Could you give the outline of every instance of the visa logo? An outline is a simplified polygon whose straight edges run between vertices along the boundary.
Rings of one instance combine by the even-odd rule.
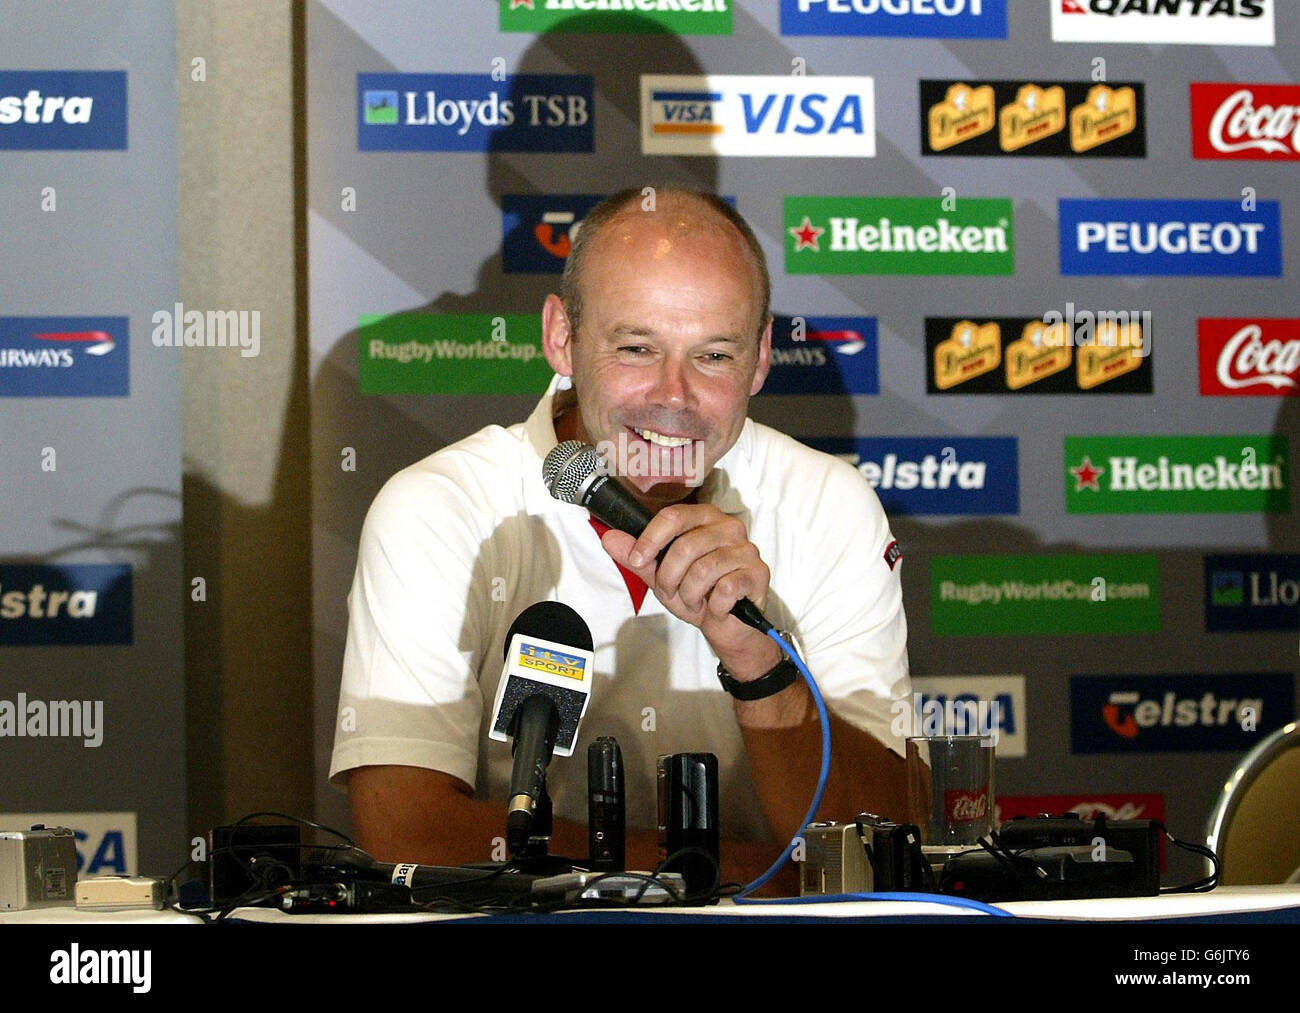
[[[834,115],[830,117],[830,106],[835,100],[827,94],[814,93],[801,96],[796,104],[796,96],[767,94],[759,104],[755,95],[741,94],[746,133],[760,133],[766,128],[777,134],[796,133],[806,135],[825,132],[831,134],[844,130],[860,135],[866,132],[865,118],[860,95],[844,95],[835,107]]]
[[[657,91],[652,93],[652,100],[658,113],[652,129],[656,134],[690,133],[719,134],[724,129],[714,115],[714,103],[721,103],[724,97],[720,92],[668,91]]]
[[[871,157],[875,156],[874,78],[845,76],[643,75],[641,79],[642,111],[642,153],[649,155],[720,155],[780,157]]]

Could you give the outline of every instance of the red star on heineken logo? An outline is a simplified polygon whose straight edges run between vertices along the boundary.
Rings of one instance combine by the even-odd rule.
[[[1080,466],[1068,469],[1076,480],[1075,493],[1090,488],[1095,491],[1099,491],[1098,479],[1103,474],[1105,469],[1093,466],[1089,457],[1085,456]]]
[[[525,7],[530,10],[534,10],[534,0],[511,0],[510,10],[513,10],[519,7]]]
[[[788,231],[796,238],[795,253],[806,248],[810,248],[815,252],[819,252],[818,238],[827,230],[823,228],[814,226],[806,214],[798,227],[789,227]]]

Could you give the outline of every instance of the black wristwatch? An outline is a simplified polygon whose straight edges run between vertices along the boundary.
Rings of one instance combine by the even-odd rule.
[[[720,662],[717,671],[718,678],[724,690],[738,700],[747,701],[760,700],[780,692],[792,684],[799,676],[799,670],[789,658],[783,655],[778,664],[758,679],[746,682],[736,680]],[[784,640],[790,641],[789,634],[783,631],[778,631]]]

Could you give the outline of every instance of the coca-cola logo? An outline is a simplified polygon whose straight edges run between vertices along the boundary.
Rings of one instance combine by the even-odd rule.
[[[1199,321],[1202,394],[1249,394],[1300,395],[1300,320],[1272,319],[1203,319]]]
[[[1199,158],[1269,158],[1300,159],[1300,87],[1292,85],[1247,85],[1196,83],[1191,85],[1194,155]]]
[[[1210,126],[1210,142],[1218,151],[1231,152],[1254,148],[1274,153],[1286,152],[1289,144],[1292,151],[1300,152],[1300,109],[1293,105],[1270,106],[1265,104],[1256,107],[1253,92],[1248,88],[1243,88],[1229,96],[1220,106],[1212,118]]]
[[[1230,388],[1240,388],[1258,384],[1266,384],[1279,389],[1284,387],[1297,388],[1297,380],[1291,375],[1300,369],[1300,339],[1263,341],[1262,328],[1255,323],[1242,328],[1225,344],[1219,355],[1216,373],[1219,382]]]
[[[984,819],[988,812],[988,791],[975,792],[951,790],[945,793],[945,808],[948,822],[967,822]]]

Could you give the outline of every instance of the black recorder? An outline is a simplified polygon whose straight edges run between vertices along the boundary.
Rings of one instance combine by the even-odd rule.
[[[1152,820],[1111,821],[1101,817],[1091,821],[1081,820],[1076,813],[1059,816],[1018,817],[1004,823],[995,837],[996,847],[955,856],[947,862],[940,883],[941,892],[990,901],[1141,896],[1159,895],[1159,831]]]
[[[1059,816],[1018,817],[1003,823],[997,838],[1010,851],[1026,848],[1084,846],[1097,850],[1098,859],[1104,857],[1103,851],[1097,848],[1098,842],[1108,849],[1127,852],[1132,856],[1132,876],[1126,884],[1132,892],[1114,895],[1155,896],[1160,892],[1160,830],[1153,820],[1111,820],[1100,814],[1094,820],[1084,820],[1076,813],[1067,813]]]

